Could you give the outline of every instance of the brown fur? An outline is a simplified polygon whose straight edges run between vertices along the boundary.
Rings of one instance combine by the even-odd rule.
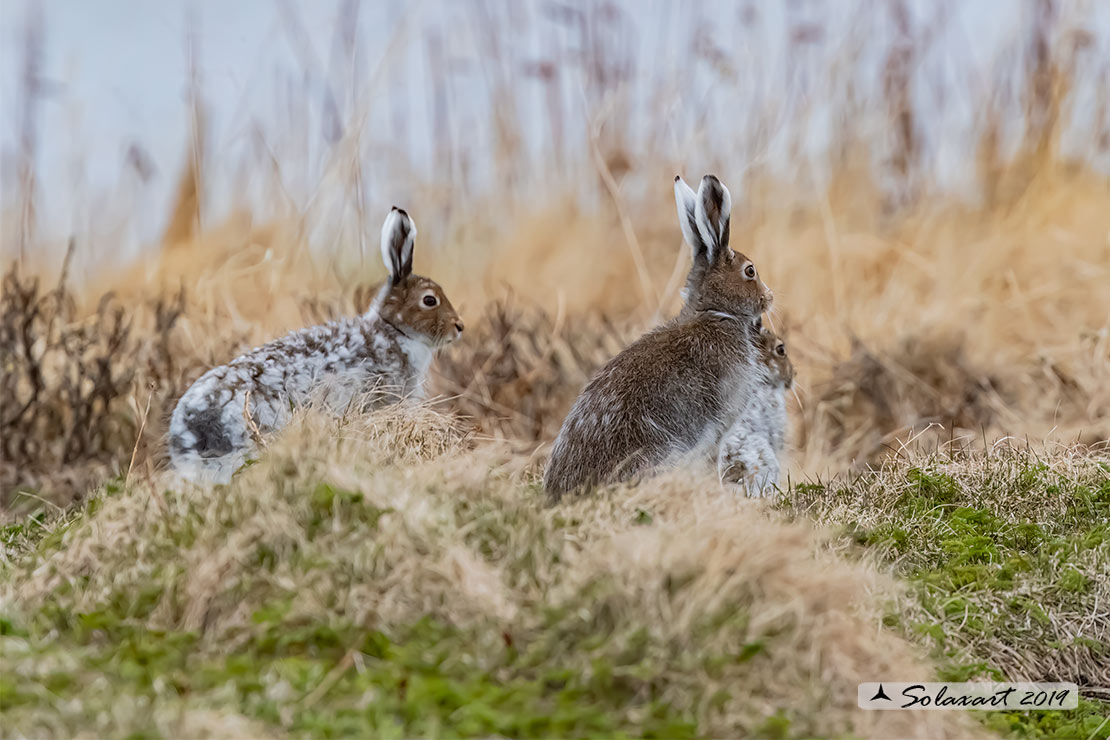
[[[754,280],[746,280],[742,273],[751,262],[743,253],[727,249],[712,266],[703,267],[696,261],[687,281],[687,300],[680,313],[680,318],[689,318],[703,311],[720,311],[736,315],[758,316],[773,303],[773,293],[758,279],[758,271]],[[690,284],[696,281],[696,287]]]
[[[783,388],[788,389],[792,387],[795,373],[793,365],[789,357],[785,343],[777,334],[768,328],[763,327],[760,332],[760,361],[767,368],[769,380],[773,383],[781,384]]]
[[[464,329],[463,323],[441,286],[429,278],[410,274],[394,285],[390,285],[379,306],[379,315],[405,335],[417,335],[438,346],[454,340]],[[424,305],[423,298],[431,294],[438,300],[434,306]]]
[[[773,298],[748,259],[728,247],[730,199],[726,188],[712,175],[705,176],[697,196],[676,177],[676,201],[684,237],[693,250],[693,263],[686,284],[686,302],[677,319],[643,336],[610,361],[583,390],[559,432],[543,482],[548,493],[554,500],[571,491],[629,478],[719,444],[758,378],[756,321]]]

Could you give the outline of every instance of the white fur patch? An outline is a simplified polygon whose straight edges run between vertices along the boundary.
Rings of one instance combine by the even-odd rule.
[[[788,421],[785,402],[785,390],[766,375],[767,369],[760,363],[756,363],[759,374],[734,423],[721,440],[718,455],[718,472],[723,480],[735,478],[752,496],[765,496],[778,484],[781,464],[779,458],[784,448]]]
[[[686,242],[696,252],[698,248],[700,241],[696,225],[696,208],[697,198],[694,192],[681,177],[677,177],[674,184],[675,198],[679,224]]]

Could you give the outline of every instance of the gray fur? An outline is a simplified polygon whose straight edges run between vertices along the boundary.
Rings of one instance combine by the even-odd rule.
[[[762,329],[760,336],[759,357],[760,377],[735,422],[725,436],[720,448],[717,463],[721,482],[738,484],[751,496],[760,497],[772,492],[779,482],[781,464],[780,459],[785,447],[788,421],[785,394],[793,383],[794,369],[786,354],[785,345],[770,329]]]
[[[187,474],[203,467],[215,475],[190,476],[225,481],[249,456],[257,452],[252,423],[263,435],[282,428],[290,417],[292,409],[317,401],[338,414],[357,398],[369,393],[369,406],[378,406],[406,397],[421,397],[424,376],[431,362],[432,349],[407,339],[400,331],[376,315],[339,321],[301,330],[264,345],[202,375],[180,399],[170,423],[171,458],[175,466]]]
[[[189,407],[183,409],[181,421],[184,427],[196,440],[195,448],[200,456],[204,458],[220,457],[232,453],[236,447],[223,424],[221,409],[215,406]],[[176,454],[183,455],[189,453],[189,448],[185,445],[182,435],[172,437]]]

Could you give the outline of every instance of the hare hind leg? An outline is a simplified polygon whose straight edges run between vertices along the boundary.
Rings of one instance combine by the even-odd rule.
[[[718,474],[722,483],[734,485],[743,489],[748,496],[761,497],[771,494],[779,479],[780,469],[778,458],[769,442],[758,435],[742,430],[734,430],[723,442],[718,453]]]
[[[758,468],[760,463],[760,457],[757,452],[757,439],[750,431],[740,426],[733,428],[722,440],[718,449],[717,460],[718,475],[722,483],[742,484],[745,478]]]
[[[780,463],[777,455],[769,443],[765,441],[762,445],[758,446],[759,465],[747,483],[748,492],[751,497],[767,497],[775,495],[780,476]]]

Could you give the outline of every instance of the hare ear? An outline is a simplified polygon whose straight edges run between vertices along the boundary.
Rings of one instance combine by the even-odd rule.
[[[682,180],[681,176],[675,175],[674,188],[679,223],[685,240],[692,249],[695,263],[699,262],[699,258],[708,260],[709,256],[707,244],[700,234],[696,217],[696,209],[697,197],[693,190]]]
[[[705,175],[700,185],[696,200],[695,214],[698,233],[707,246],[709,262],[713,263],[728,249],[729,235],[729,223],[731,207],[731,198],[728,190],[715,175]]]
[[[405,211],[394,206],[384,221],[381,236],[381,248],[383,260],[389,272],[392,284],[397,285],[411,274],[415,236],[417,232],[413,221]]]

